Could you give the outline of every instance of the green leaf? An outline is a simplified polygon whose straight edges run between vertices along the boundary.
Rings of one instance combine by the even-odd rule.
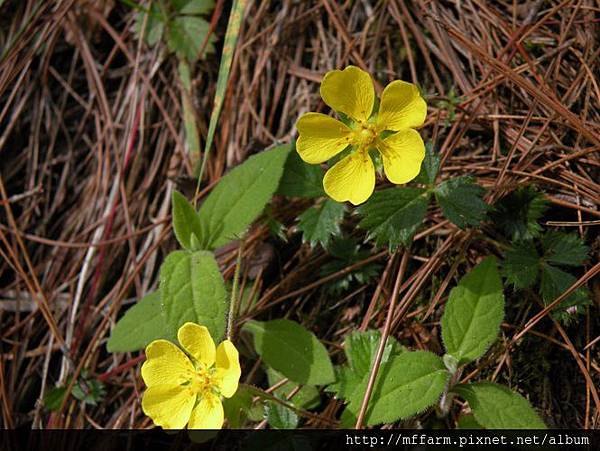
[[[172,219],[174,232],[177,239],[181,246],[186,249],[194,250],[192,244],[192,234],[195,234],[198,241],[202,242],[202,226],[198,215],[194,208],[183,195],[176,191],[173,191],[172,198]]]
[[[518,289],[531,288],[540,279],[539,291],[543,300],[546,305],[553,301],[577,281],[576,277],[554,265],[579,266],[587,259],[589,249],[576,234],[568,234],[557,232],[548,232],[541,237],[540,241],[543,255],[541,257],[533,240],[529,240],[515,243],[506,252],[503,264],[503,275],[507,278],[507,282],[511,283]],[[590,302],[589,295],[585,287],[580,287],[563,301],[558,308],[553,311],[553,316],[566,323],[572,318],[573,311],[567,312],[568,307],[576,307],[577,312],[583,312],[583,307]]]
[[[476,421],[474,415],[470,414],[463,414],[458,418],[457,423],[457,429],[482,429],[481,425]]]
[[[170,0],[173,7],[179,14],[193,15],[206,14],[212,11],[214,7],[214,0]]]
[[[265,406],[267,420],[270,426],[275,429],[293,429],[297,428],[299,421],[297,414],[290,409],[280,404],[273,401],[268,401]]]
[[[167,34],[167,44],[170,51],[176,53],[178,57],[186,59],[192,63],[204,57],[207,53],[214,53],[214,38],[211,34],[203,51],[202,48],[210,29],[209,23],[201,17],[193,16],[177,16],[168,23]]]
[[[426,190],[418,188],[392,188],[375,192],[364,205],[357,209],[362,218],[358,226],[368,231],[369,238],[374,238],[378,246],[388,246],[392,249],[402,245],[408,246],[417,230],[422,223],[427,210],[427,206],[429,202],[429,195]]]
[[[162,303],[162,307],[172,337],[175,337],[180,326],[189,321],[206,326],[209,330],[214,341],[218,343],[224,334],[228,301],[226,295],[226,289],[216,261],[212,253],[204,251],[189,252],[185,251],[175,251],[167,256],[160,269],[160,295]]]
[[[242,428],[247,420],[254,421],[260,421],[263,416],[263,409],[260,403],[253,403],[253,395],[244,385],[240,385],[232,398],[223,398],[223,406],[226,417],[230,427],[233,429],[237,429]]]
[[[469,225],[476,226],[483,219],[488,207],[486,203],[481,199],[485,189],[475,183],[474,178],[466,176],[449,179],[439,184],[435,189],[435,195],[445,217],[460,228],[464,228]]]
[[[449,374],[446,370],[441,358],[431,353],[425,351],[403,352],[391,360],[389,365],[380,368],[376,380],[366,413],[365,424],[369,426],[385,423],[389,423],[408,418],[423,411],[437,402],[445,387]],[[355,421],[361,406],[368,376],[354,393],[345,413],[344,423],[348,425]]]
[[[425,157],[422,163],[420,172],[415,181],[415,182],[424,184],[429,185],[433,185],[436,179],[439,170],[440,162],[440,158],[438,154],[433,152],[432,143],[428,141],[425,146]]]
[[[541,240],[544,251],[544,260],[549,263],[557,265],[574,266],[580,266],[584,263],[588,256],[589,248],[582,241],[579,236],[573,233],[548,232],[543,236]]]
[[[255,349],[267,365],[278,371],[290,380],[300,384],[315,385],[324,385],[333,382],[334,378],[333,367],[326,349],[312,332],[295,322],[283,319],[279,319],[265,322],[248,321],[243,328],[252,334]]]
[[[289,145],[282,145],[250,157],[222,178],[199,209],[199,214],[203,230],[203,248],[208,249],[215,249],[239,237],[261,213],[277,188],[290,147]]]
[[[500,199],[495,205],[493,210],[490,215],[494,225],[505,232],[513,241],[526,240],[539,236],[542,229],[538,222],[543,215],[549,205],[543,196],[530,186],[526,187],[522,187]]]
[[[281,178],[278,190],[278,194],[283,196],[294,197],[312,198],[324,196],[325,194],[323,187],[323,169],[318,165],[311,165],[304,162],[299,156],[295,149],[292,149],[285,164],[283,175]]]
[[[107,343],[107,350],[110,352],[129,352],[142,349],[153,340],[170,337],[169,330],[166,323],[166,320],[162,312],[160,293],[156,291],[147,294],[137,303],[127,310],[125,314],[116,324]]]
[[[335,368],[336,374],[336,382],[328,386],[326,391],[335,393],[337,398],[346,399],[350,399],[350,397],[366,377],[370,374],[371,366],[376,354],[381,336],[380,330],[371,330],[364,332],[357,331],[350,334],[345,338],[344,347],[344,352],[348,361],[348,365],[338,366]],[[401,352],[401,348],[397,341],[392,337],[388,337],[379,368],[386,366],[392,356],[397,355]]]
[[[487,257],[468,274],[462,278],[457,287],[452,289],[441,322],[443,340],[448,353],[457,359],[459,363],[466,363],[474,360],[482,356],[497,337],[504,314],[504,298],[501,280],[497,268],[496,258],[492,257]]]
[[[577,278],[566,272],[547,264],[541,264],[541,276],[540,291],[543,301],[547,305],[556,299],[576,282]],[[590,302],[588,291],[584,288],[580,287],[560,303],[560,308],[553,311],[553,314],[559,314],[571,306],[582,307],[586,305]]]
[[[525,398],[504,386],[489,382],[480,382],[472,384],[455,386],[452,391],[467,400],[477,422],[486,429],[545,429],[546,426]]]
[[[140,11],[136,12],[135,32],[138,39],[141,39],[142,33],[144,30],[144,37],[147,44],[152,47],[160,41],[163,35],[166,19],[157,3],[158,2],[153,2],[148,13]],[[143,30],[144,21],[146,21],[145,29]]]
[[[512,248],[510,248],[506,251],[504,260],[502,266],[502,271],[508,282],[518,289],[522,289],[530,287],[536,282],[539,270],[539,261],[540,257],[532,240],[528,240],[515,243]]]
[[[66,387],[61,386],[59,387],[54,387],[47,392],[44,397],[44,405],[48,410],[53,411],[57,411],[59,410],[66,392]]]
[[[320,403],[320,394],[316,387],[309,385],[303,385],[288,402],[305,409],[309,409],[317,407]],[[273,391],[273,394],[281,399],[287,400],[287,396],[299,385],[289,381]],[[284,377],[282,374],[276,371],[271,368],[267,368],[267,373],[269,385],[273,386],[280,382]]]
[[[324,247],[327,247],[332,237],[340,233],[340,224],[343,219],[345,211],[345,205],[329,199],[327,199],[318,206],[311,207],[299,216],[298,229],[303,232],[303,242],[309,242],[312,248],[319,243]]]

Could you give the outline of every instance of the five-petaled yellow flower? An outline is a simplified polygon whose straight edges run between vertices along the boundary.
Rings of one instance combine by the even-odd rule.
[[[297,151],[304,161],[311,164],[322,164],[351,145],[351,153],[328,170],[323,181],[325,191],[330,197],[339,202],[349,201],[355,205],[365,202],[373,192],[375,184],[375,169],[369,153],[369,149],[377,149],[381,156],[386,176],[392,183],[399,184],[407,183],[418,175],[425,153],[423,140],[414,128],[423,125],[427,111],[427,107],[416,86],[410,83],[398,80],[392,82],[383,90],[379,111],[373,115],[375,100],[374,86],[369,74],[354,66],[349,66],[342,71],[334,70],[327,73],[321,83],[320,94],[327,105],[353,120],[351,127],[327,115],[312,112],[304,114],[297,122],[299,137],[297,141]]]
[[[188,321],[178,330],[178,341],[191,358],[168,340],[155,340],[146,347],[146,361],[142,367],[142,377],[148,388],[142,398],[142,409],[156,424],[166,429],[183,429],[187,423],[189,429],[219,429],[223,426],[224,414],[221,397],[230,398],[237,390],[241,373],[238,351],[230,340],[224,340],[215,350],[215,344],[207,328]]]

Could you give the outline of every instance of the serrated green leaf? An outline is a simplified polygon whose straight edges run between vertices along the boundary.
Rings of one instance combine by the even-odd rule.
[[[298,229],[303,232],[303,242],[309,242],[312,248],[320,243],[323,247],[327,247],[332,237],[340,233],[340,224],[343,219],[345,211],[345,205],[328,199],[318,205],[308,209],[298,217],[299,221],[298,225]]]
[[[202,226],[198,215],[194,208],[183,195],[176,191],[172,192],[172,217],[173,229],[176,237],[181,246],[186,249],[193,250],[192,241],[192,234],[195,234],[198,241],[202,243]]]
[[[457,359],[459,363],[467,363],[481,357],[498,336],[500,325],[504,315],[504,298],[501,281],[497,268],[496,258],[488,257],[461,279],[457,287],[452,289],[441,322],[443,340],[448,353]]]
[[[330,358],[326,349],[313,333],[309,331],[299,324],[289,320],[280,319],[264,322],[248,321],[243,328],[252,334],[255,349],[267,365],[278,371],[290,380],[300,384],[313,385],[323,385],[331,383],[334,379],[334,373]]]
[[[320,404],[320,397],[318,389],[311,385],[303,385],[288,402],[301,408],[308,409],[314,408]],[[299,385],[289,381],[273,391],[273,394],[281,399],[287,400],[287,396]],[[280,373],[271,368],[267,368],[267,375],[270,386],[274,386],[282,380],[285,377]]]
[[[576,282],[577,278],[568,273],[545,263],[541,265],[541,274],[540,291],[543,301],[547,305],[556,299]],[[587,291],[581,286],[560,303],[560,309],[563,310],[571,306],[585,306],[589,301],[589,297]]]
[[[486,429],[545,429],[546,426],[527,400],[520,395],[501,385],[489,382],[480,382],[472,384],[466,384],[455,386],[452,390],[468,402],[477,422]]]
[[[372,363],[375,357],[381,337],[380,331],[376,330],[370,330],[365,332],[356,331],[346,336],[344,343],[344,352],[348,361],[348,365],[338,366],[335,368],[336,376],[336,382],[328,386],[326,391],[335,393],[337,398],[344,399],[350,399],[350,397],[363,381],[370,373]],[[392,337],[388,337],[381,361],[380,368],[388,364],[391,357],[397,355],[401,352],[401,348],[397,341]]]
[[[290,409],[280,404],[273,401],[269,401],[265,404],[267,423],[274,429],[293,429],[297,428],[299,421],[297,414]]]
[[[579,266],[583,264],[587,258],[589,249],[576,234],[570,234],[558,232],[549,232],[542,236],[541,240],[544,251],[544,260],[549,263],[557,265],[574,266]]]
[[[518,289],[522,289],[530,287],[536,282],[539,270],[539,255],[532,240],[518,242],[506,251],[502,266],[502,271],[508,282]]]
[[[429,195],[426,190],[418,188],[392,188],[375,192],[364,205],[357,209],[362,218],[358,226],[368,231],[369,237],[374,238],[378,246],[389,246],[392,250],[400,245],[408,246],[417,230],[423,221],[429,200]]]
[[[160,295],[158,291],[147,294],[137,303],[127,310],[125,314],[116,324],[112,331],[109,339],[107,343],[107,350],[110,352],[129,352],[142,349],[153,340],[170,337],[169,329],[162,311]]]
[[[415,182],[424,184],[429,185],[433,185],[436,179],[439,169],[440,162],[440,158],[438,154],[434,153],[431,142],[427,142],[425,145],[425,157],[422,163],[420,172],[415,181]]]
[[[214,37],[210,35],[204,49],[202,48],[210,30],[210,26],[208,22],[201,17],[193,16],[177,16],[168,23],[167,32],[167,44],[170,51],[177,54],[180,58],[184,58],[192,63],[204,57],[207,53],[214,53]]]
[[[292,149],[286,161],[283,174],[281,178],[278,190],[278,194],[285,196],[292,197],[314,198],[326,195],[323,188],[323,171],[320,166],[307,164],[301,159],[295,149]]]
[[[548,204],[543,195],[539,193],[531,186],[527,186],[518,189],[502,198],[495,204],[494,209],[490,215],[494,225],[504,231],[514,241],[527,240],[538,236],[543,228],[538,224],[538,220],[542,217],[548,206]]]
[[[477,185],[472,177],[468,176],[463,176],[450,179],[439,184],[435,189],[435,196],[440,206],[445,217],[460,228],[464,228],[469,225],[476,226],[483,219],[488,207],[486,203],[482,200],[484,190],[481,186]]]
[[[212,253],[204,251],[189,252],[185,251],[175,251],[167,256],[160,269],[160,294],[163,312],[172,337],[176,337],[177,329],[186,322],[190,321],[207,327],[214,341],[218,343],[224,335],[228,302],[224,283],[216,261]]]
[[[262,212],[277,188],[290,147],[289,145],[282,145],[250,157],[222,178],[199,209],[200,220],[203,228],[203,248],[208,249],[215,249],[239,237]]]
[[[207,14],[215,7],[214,0],[170,0],[173,7],[179,14],[192,15]]]
[[[424,351],[405,352],[396,357],[392,358],[389,365],[380,368],[365,416],[365,425],[370,426],[385,423],[390,423],[410,417],[425,410],[436,402],[444,390],[449,374],[446,370],[441,358],[431,353]],[[359,387],[352,395],[344,422],[348,426],[357,416],[361,406],[368,378]]]

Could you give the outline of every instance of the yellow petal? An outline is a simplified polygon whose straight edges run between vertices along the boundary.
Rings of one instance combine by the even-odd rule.
[[[239,353],[231,341],[225,340],[217,347],[216,356],[217,377],[219,381],[219,386],[220,392],[224,397],[229,398],[234,395],[237,390],[241,374],[241,370],[239,362]]]
[[[208,368],[214,364],[215,360],[215,344],[207,328],[191,322],[187,322],[178,329],[178,340],[184,349],[196,360],[204,365]]]
[[[305,113],[298,121],[296,125],[299,135],[296,145],[297,150],[301,158],[306,162],[310,164],[317,164],[325,162],[344,149],[348,144],[349,136],[351,131],[345,124],[329,116],[319,113]]]
[[[412,128],[421,126],[425,119],[427,112],[427,106],[415,85],[404,81],[397,80],[391,83],[384,89],[381,100],[377,123],[380,131],[387,130],[397,131],[406,128]]]
[[[155,424],[166,429],[183,429],[188,422],[196,399],[196,395],[191,393],[188,388],[173,384],[169,385],[161,385],[150,387],[143,393],[142,404],[142,408],[145,414],[151,418]]]
[[[209,394],[202,398],[198,404],[193,410],[188,425],[188,429],[219,429],[222,427],[224,420],[224,411],[221,401],[217,395]]]
[[[141,372],[143,380],[148,387],[159,385],[177,385],[189,380],[190,372],[194,372],[194,367],[191,361],[179,348],[169,341],[160,339],[152,342],[146,347],[146,360],[142,366]]]
[[[373,192],[375,184],[375,171],[371,158],[366,150],[358,150],[340,161],[327,171],[323,180],[325,192],[333,199],[339,202],[343,202],[349,200],[352,204],[357,205],[367,200]]]
[[[404,129],[388,137],[382,141],[377,146],[382,156],[384,169],[386,176],[392,183],[399,184],[404,184],[415,178],[419,174],[422,162],[425,155],[425,147],[422,138],[416,130],[412,129]]]
[[[320,91],[321,96],[326,104],[336,111],[341,112],[358,121],[367,121],[373,110],[375,94],[372,79],[368,73],[354,66],[348,66],[343,71],[337,70],[330,71],[326,73],[321,84]]]

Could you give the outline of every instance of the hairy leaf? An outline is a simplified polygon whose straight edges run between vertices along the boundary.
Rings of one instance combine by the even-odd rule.
[[[219,342],[224,335],[227,309],[228,304],[224,282],[213,254],[205,251],[190,252],[186,251],[177,251],[168,255],[160,268],[160,295],[162,303],[162,308],[173,338],[180,326],[189,321],[206,326],[215,342]]]
[[[484,217],[488,207],[482,198],[484,190],[481,186],[477,185],[472,177],[466,176],[449,179],[439,184],[435,189],[435,196],[440,206],[445,217],[460,228],[464,228],[469,225],[474,226],[478,225]]]
[[[393,249],[401,245],[408,246],[418,228],[423,222],[430,196],[426,190],[418,188],[392,188],[375,192],[369,200],[357,210],[362,218],[359,224],[360,227],[368,231],[369,237],[374,238],[378,246],[388,246]]]
[[[443,339],[448,353],[457,359],[459,363],[466,363],[481,357],[497,337],[504,314],[504,298],[501,280],[497,268],[495,257],[488,257],[462,278],[457,287],[452,289],[441,321]]]
[[[533,241],[529,240],[515,243],[514,246],[506,251],[505,256],[502,266],[503,275],[507,278],[507,282],[512,284],[515,288],[520,289],[531,287],[537,280],[539,269],[539,261],[540,257],[536,249]]]
[[[526,186],[518,189],[502,198],[494,205],[494,209],[490,215],[493,223],[514,241],[525,240],[539,236],[542,229],[538,222],[543,215],[549,205],[543,196],[530,186]]]
[[[345,339],[344,346],[344,350],[348,363],[345,365],[336,367],[336,382],[328,386],[326,390],[335,393],[337,398],[346,399],[350,399],[350,397],[356,389],[369,374],[378,348],[381,337],[380,331],[376,330],[371,330],[364,332],[357,331],[348,335]],[[388,337],[381,361],[381,367],[388,365],[391,357],[401,353],[401,348],[397,341],[392,337]]]
[[[480,382],[472,384],[465,384],[456,386],[451,390],[468,401],[477,423],[487,429],[545,429],[546,426],[527,400],[520,395],[501,385],[489,382]]]
[[[322,205],[311,207],[299,216],[298,229],[303,232],[303,242],[310,242],[311,248],[320,243],[323,247],[327,247],[332,237],[340,233],[340,224],[343,219],[345,211],[345,205],[329,199],[320,204]]]
[[[550,264],[570,266],[581,266],[588,257],[589,247],[584,244],[579,236],[573,233],[570,234],[558,232],[548,232],[542,238],[542,245],[544,249],[544,260]]]
[[[422,351],[405,352],[391,359],[390,364],[381,368],[378,373],[365,417],[365,424],[369,426],[384,423],[389,423],[410,417],[425,410],[436,402],[442,393],[449,377],[441,358],[431,353]],[[348,426],[358,415],[366,387],[368,377],[363,380],[362,386],[353,393],[343,422]]]

